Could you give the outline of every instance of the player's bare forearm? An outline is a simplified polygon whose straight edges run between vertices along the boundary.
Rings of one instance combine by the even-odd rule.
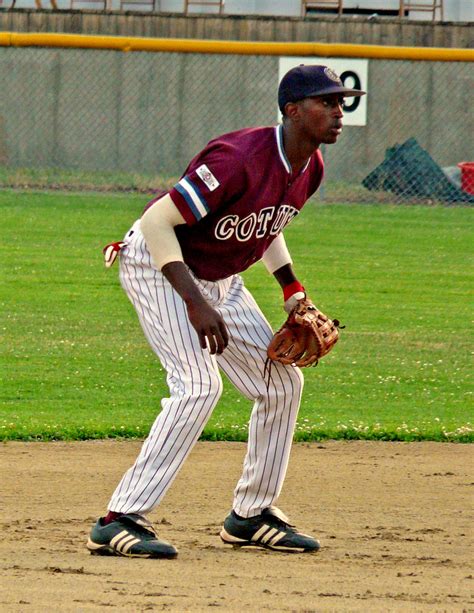
[[[293,270],[291,263],[287,263],[278,269],[273,273],[283,290],[284,308],[288,313],[297,305],[298,301],[302,300],[306,295],[304,287],[297,279]]]
[[[167,263],[163,266],[161,271],[173,287],[182,298],[188,307],[189,306],[195,303],[206,303],[204,298],[190,275],[186,266],[182,261],[176,261]]]
[[[202,349],[208,348],[211,354],[217,353],[220,354],[224,350],[228,343],[228,334],[226,326],[222,317],[204,298],[189,273],[187,268],[183,262],[179,261],[175,261],[164,265],[161,271],[186,304],[189,318],[199,337]]]
[[[282,288],[283,288],[297,281],[296,277],[291,264],[285,264],[285,265],[273,272],[276,279]]]

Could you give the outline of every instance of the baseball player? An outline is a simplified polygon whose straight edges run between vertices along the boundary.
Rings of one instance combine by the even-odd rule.
[[[362,96],[365,92],[346,88],[338,77],[328,66],[299,66],[289,71],[280,82],[278,97],[282,125],[244,129],[213,139],[190,163],[180,180],[169,192],[152,200],[121,242],[104,247],[106,265],[111,265],[119,253],[121,283],[135,308],[145,336],[166,370],[169,396],[161,400],[161,410],[133,466],[123,476],[111,498],[107,514],[94,524],[86,547],[94,554],[173,559],[178,554],[174,546],[159,538],[146,516],[159,504],[200,435],[222,392],[221,369],[243,395],[254,402],[249,424],[248,447],[241,476],[234,491],[232,510],[225,520],[220,535],[223,541],[234,546],[258,546],[280,551],[315,552],[320,548],[317,539],[297,531],[275,505],[284,481],[304,381],[300,369],[273,361],[270,371],[265,366],[272,329],[239,274],[260,259],[282,288],[285,308],[290,308],[305,296],[303,285],[296,278],[282,232],[320,185],[323,175],[323,160],[318,146],[335,143],[342,131],[343,96]]]

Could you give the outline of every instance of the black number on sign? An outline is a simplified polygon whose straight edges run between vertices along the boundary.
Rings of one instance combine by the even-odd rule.
[[[344,85],[350,88],[355,89],[361,89],[361,82],[359,76],[354,72],[349,70],[344,72],[340,75],[341,80]],[[351,102],[349,105],[346,97],[343,107],[344,112],[348,113],[353,112],[357,109],[360,103],[360,97],[354,97],[350,98]],[[354,82],[346,85],[346,80],[351,80]]]

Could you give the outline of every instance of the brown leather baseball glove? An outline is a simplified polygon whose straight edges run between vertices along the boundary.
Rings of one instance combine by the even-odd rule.
[[[331,320],[317,308],[308,298],[299,301],[291,311],[283,326],[276,332],[267,349],[267,355],[270,360],[302,367],[306,366],[317,365],[319,359],[326,355],[338,340],[339,334],[338,329],[340,324],[337,319]]]

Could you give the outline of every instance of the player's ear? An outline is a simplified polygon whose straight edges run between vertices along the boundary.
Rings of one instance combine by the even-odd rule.
[[[299,117],[299,106],[298,102],[290,102],[285,105],[285,116],[286,116],[292,119],[295,119]]]

